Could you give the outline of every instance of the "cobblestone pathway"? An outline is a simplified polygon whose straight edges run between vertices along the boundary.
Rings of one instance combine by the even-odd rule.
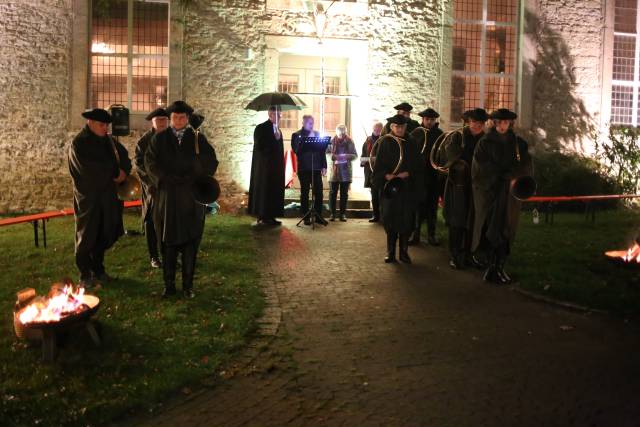
[[[271,295],[276,295],[281,312],[281,321],[275,337],[246,370],[187,401],[169,406],[147,424],[151,426],[304,426],[308,425],[509,426],[640,426],[640,346],[637,327],[604,317],[570,312],[531,301],[507,288],[496,288],[483,283],[478,272],[454,272],[448,268],[445,250],[423,247],[411,249],[414,265],[384,265],[384,234],[382,228],[358,219],[314,231],[294,227],[295,220],[287,220],[282,228],[256,232],[265,262],[264,282]]]

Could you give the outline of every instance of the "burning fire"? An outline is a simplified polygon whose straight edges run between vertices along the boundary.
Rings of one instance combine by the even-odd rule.
[[[32,303],[22,310],[18,317],[22,324],[26,324],[36,322],[55,322],[60,320],[64,315],[72,313],[78,310],[84,303],[84,288],[80,287],[75,292],[72,285],[65,285],[63,289],[54,296],[38,301]]]
[[[612,251],[606,252],[606,256],[613,258],[619,258],[625,262],[631,262],[640,263],[640,245],[635,242],[633,246],[626,250],[616,251]]]

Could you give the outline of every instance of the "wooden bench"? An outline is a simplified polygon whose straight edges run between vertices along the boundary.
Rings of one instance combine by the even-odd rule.
[[[34,242],[36,247],[39,247],[39,222],[41,222],[43,247],[47,248],[46,226],[46,222],[50,219],[60,217],[74,215],[73,209],[68,208],[65,209],[21,216],[2,219],[0,219],[0,227],[26,223],[32,223],[34,230]],[[127,208],[138,207],[142,205],[140,200],[135,201],[130,201],[124,202],[124,207]]]

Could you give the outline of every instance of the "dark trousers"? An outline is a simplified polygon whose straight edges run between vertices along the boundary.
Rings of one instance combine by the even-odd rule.
[[[96,242],[93,248],[86,250],[82,250],[76,251],[75,258],[77,267],[80,271],[81,279],[88,280],[92,278],[92,274],[95,276],[99,276],[105,272],[104,261],[104,256],[106,249],[106,245],[103,239],[99,237]]]
[[[426,200],[422,201],[417,208],[415,232],[419,234],[421,229],[422,223],[426,221],[428,234],[431,237],[435,237],[437,217],[438,199],[438,194],[435,190],[431,192],[427,192],[426,196]]]
[[[182,254],[181,264],[182,270],[182,286],[183,290],[192,289],[198,248],[198,239],[180,245],[163,245],[163,272],[165,287],[169,289],[175,289],[175,278],[178,253]]]
[[[380,193],[377,189],[373,188],[371,188],[371,202],[373,214],[373,216],[377,218],[380,217]]]
[[[350,182],[330,182],[330,207],[332,214],[336,214],[336,209],[338,190],[340,194],[340,213],[344,214],[346,211],[348,199],[348,193]]]
[[[323,203],[323,184],[321,171],[298,171],[298,177],[301,185],[300,196],[301,214],[306,214],[309,209],[309,194],[311,187],[313,187],[314,203],[314,208],[318,214],[321,214]],[[313,177],[313,184],[312,181],[312,175]]]
[[[159,258],[157,235],[155,229],[153,221],[150,214],[144,221],[144,231],[146,238],[149,255],[151,259]]]
[[[464,227],[459,227],[449,226],[449,248],[451,256],[471,255],[472,233]]]

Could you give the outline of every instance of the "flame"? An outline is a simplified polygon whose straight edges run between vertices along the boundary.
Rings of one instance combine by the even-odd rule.
[[[633,243],[635,244],[626,250],[612,251],[605,252],[607,256],[613,258],[619,258],[623,260],[621,261],[627,262],[631,262],[640,263],[640,245],[637,243]]]
[[[26,324],[34,322],[52,322],[59,321],[64,315],[76,311],[84,302],[84,288],[80,287],[74,292],[73,285],[66,285],[58,294],[43,301],[35,302],[27,306],[19,315],[19,319],[22,324]]]

